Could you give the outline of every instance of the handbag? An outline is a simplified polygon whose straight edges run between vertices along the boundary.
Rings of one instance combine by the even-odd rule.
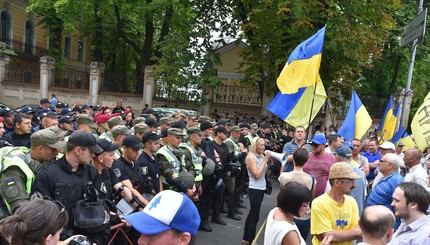
[[[263,229],[267,221],[267,216],[266,218],[259,230],[252,242],[251,245],[258,245],[257,241],[259,237],[260,236]]]

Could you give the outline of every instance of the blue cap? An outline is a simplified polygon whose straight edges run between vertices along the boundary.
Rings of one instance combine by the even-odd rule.
[[[30,114],[28,113],[33,113],[35,112],[32,107],[28,106],[23,106],[20,111],[21,113]]]
[[[61,123],[69,123],[73,122],[73,119],[69,116],[64,116],[60,118],[58,122]]]
[[[326,145],[327,142],[325,137],[322,135],[317,135],[312,139],[312,143],[314,143],[320,145]]]
[[[62,109],[60,114],[63,115],[69,115],[69,116],[74,114],[72,110],[68,108],[63,108],[65,109]]]
[[[200,217],[196,207],[189,197],[181,193],[170,190],[166,190],[157,194],[142,211],[129,215],[124,217],[136,230],[145,235],[151,235],[158,234],[171,229],[175,229],[181,232],[189,232],[192,236],[197,233],[200,223]]]
[[[347,158],[352,157],[352,155],[353,153],[351,148],[347,146],[343,145],[335,149],[334,154],[338,155],[342,157],[346,157]]]

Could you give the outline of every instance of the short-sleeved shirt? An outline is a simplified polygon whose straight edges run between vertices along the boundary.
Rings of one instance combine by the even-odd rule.
[[[368,163],[372,163],[377,160],[379,160],[381,159],[380,152],[378,151],[374,154],[367,152],[363,153],[363,156],[367,158],[368,159]],[[375,174],[374,170],[370,169],[369,174],[367,177],[367,179],[371,180],[375,178]]]
[[[317,181],[316,189],[315,193],[315,197],[322,195],[325,191],[331,166],[335,163],[335,158],[333,155],[325,153],[324,155],[316,155],[310,152],[308,161],[303,167],[303,171],[309,174],[314,175]]]
[[[153,160],[146,152],[144,152],[138,157],[137,161],[140,166],[141,166],[143,173],[144,180],[148,179],[149,177],[151,178],[151,182],[156,193],[160,192],[160,183],[159,178],[160,178],[159,174],[160,166],[158,159],[155,155]]]
[[[394,171],[394,172],[386,177],[383,178],[374,188],[374,189],[370,194],[366,202],[366,206],[381,205],[382,205],[388,208],[393,211],[394,211],[394,209],[391,205],[393,198],[392,196],[396,187],[401,183],[405,181],[404,180],[402,176],[397,172],[399,171]]]
[[[343,204],[341,204],[332,199],[327,193],[325,193],[317,198],[313,200],[312,204],[311,213],[311,234],[316,235],[321,234],[328,232],[332,230],[350,230],[354,228],[358,225],[359,217],[357,204],[354,198],[344,195],[344,200]],[[312,245],[320,245],[321,241],[314,236],[312,240]],[[348,242],[331,243],[337,245],[351,245],[354,243],[351,241],[346,241]]]
[[[296,144],[294,137],[292,140],[284,145],[282,153],[287,153],[288,155],[292,155],[300,146]],[[294,166],[293,162],[291,161],[292,162],[287,162],[284,169],[284,172],[289,172],[293,170]],[[307,145],[307,149],[309,153],[311,150],[311,149],[310,145]]]

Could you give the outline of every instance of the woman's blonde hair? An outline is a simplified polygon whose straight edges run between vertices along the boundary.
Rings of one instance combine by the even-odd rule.
[[[260,140],[264,140],[264,138],[256,137],[252,140],[249,150],[249,151],[247,155],[246,160],[250,157],[256,157],[258,155],[256,150],[257,146],[257,142]]]

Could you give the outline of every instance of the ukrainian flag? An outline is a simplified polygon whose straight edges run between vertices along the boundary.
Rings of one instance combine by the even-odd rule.
[[[282,94],[293,94],[298,92],[299,88],[307,87],[316,83],[318,79],[319,70],[321,61],[325,32],[326,28],[325,26],[315,34],[297,46],[291,54],[277,80],[277,85]]]
[[[294,127],[301,126],[307,128],[309,123],[310,116],[312,121],[324,103],[326,99],[326,93],[322,82],[320,77],[318,75],[318,81],[315,87],[312,85],[305,88],[300,88],[297,93],[293,94],[283,94],[279,92],[272,101],[267,108],[267,109],[286,122]],[[311,113],[311,107],[313,98],[314,100],[314,105]],[[316,89],[315,96],[314,95],[314,89]]]
[[[393,110],[393,103],[392,96],[390,96],[384,115],[379,126],[378,130],[381,134],[381,142],[386,141],[387,141],[393,138],[397,121],[398,118],[399,104],[395,110]]]
[[[352,91],[352,96],[350,106],[347,113],[346,117],[339,130],[338,134],[343,137],[346,141],[350,142],[353,138],[361,139],[366,132],[372,124],[372,120],[366,109],[359,98],[354,89]]]
[[[391,140],[393,142],[397,145],[400,141],[401,142],[406,146],[403,147],[403,151],[404,151],[411,148],[416,146],[415,142],[413,140],[407,132],[401,125],[399,129],[397,132],[393,137]]]

